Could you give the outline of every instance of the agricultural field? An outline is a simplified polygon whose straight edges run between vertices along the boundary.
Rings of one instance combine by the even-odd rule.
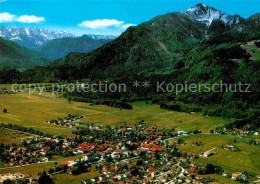
[[[217,174],[208,174],[210,175],[205,175],[210,178],[215,179],[221,184],[239,184],[239,182],[225,177]]]
[[[20,132],[11,130],[1,129],[0,132],[0,143],[10,144],[14,143],[18,144],[19,143],[24,139],[32,137],[33,136]]]
[[[121,125],[125,122],[130,123],[135,123],[136,121],[145,120],[148,125],[156,125],[161,128],[174,128],[177,130],[192,131],[198,129],[204,132],[208,132],[216,127],[227,123],[231,120],[213,117],[203,117],[200,113],[192,114],[181,112],[169,111],[164,109],[160,109],[159,105],[148,105],[143,102],[137,102],[130,104],[133,106],[133,110],[122,110],[102,105],[91,106],[89,103],[73,102],[69,103],[66,99],[61,98],[50,93],[44,93],[41,95],[34,93],[30,95],[27,93],[16,93],[18,94],[6,95],[0,95],[0,122],[7,123],[11,123],[33,128],[47,133],[54,134],[72,135],[72,129],[55,125],[44,123],[48,120],[57,119],[58,117],[62,118],[70,114],[78,114],[86,117],[80,121],[94,123],[100,125],[109,125],[113,126],[117,125]],[[3,113],[1,109],[8,109],[8,113]]]
[[[205,151],[212,150],[210,149],[217,148],[213,151],[217,153],[216,154],[207,158],[200,158],[194,161],[201,164],[205,164],[209,163],[220,166],[225,170],[230,173],[240,171],[246,171],[250,173],[259,174],[260,172],[260,147],[255,145],[250,145],[246,142],[250,139],[255,139],[255,136],[245,138],[240,138],[236,135],[222,135],[208,134],[206,135],[192,135],[182,138],[186,141],[186,145],[179,145],[180,150],[194,153],[199,154]],[[222,148],[222,144],[224,147],[228,144],[231,144],[239,148],[242,151],[230,151]],[[195,146],[191,143],[196,142],[202,142],[202,146]]]
[[[74,176],[67,174],[61,174],[54,176],[54,180],[56,184],[65,184],[63,183],[77,184],[87,179],[92,179],[92,178],[100,176],[100,173],[97,171],[92,171],[94,170],[94,166],[93,164],[92,170],[91,172],[83,173],[75,176],[74,174]]]

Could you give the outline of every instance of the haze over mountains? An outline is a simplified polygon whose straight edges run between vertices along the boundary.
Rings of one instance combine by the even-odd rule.
[[[82,35],[84,36],[74,38],[68,37],[64,38],[54,39],[43,45],[35,49],[35,50],[43,55],[49,59],[56,59],[64,57],[69,53],[72,52],[89,52],[100,47],[114,39],[114,37],[110,36],[105,36],[99,35],[101,36],[93,35]]]
[[[0,27],[0,33],[1,43],[1,47],[5,48],[6,51],[10,49],[9,53],[14,53],[11,55],[5,54],[9,52],[7,52],[1,52],[1,66],[6,66],[13,67],[19,69],[26,69],[30,68],[34,66],[40,66],[45,65],[54,59],[65,57],[68,53],[73,52],[89,52],[111,41],[117,37],[110,35],[85,35],[78,37],[70,33],[62,31],[60,32],[54,31],[44,28],[18,27]],[[36,56],[38,53],[39,57],[37,59],[34,57],[30,57],[28,49],[32,50],[31,51],[32,55]],[[32,60],[30,59],[35,58]]]

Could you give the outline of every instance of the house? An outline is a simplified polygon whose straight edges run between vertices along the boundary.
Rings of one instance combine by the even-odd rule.
[[[181,135],[186,135],[188,133],[185,131],[178,131],[178,134]]]
[[[233,173],[231,177],[231,179],[235,180],[243,173],[240,172],[238,173]]]
[[[150,151],[157,152],[157,151],[160,152],[164,149],[164,147],[156,145],[154,145],[150,150]]]
[[[148,149],[152,146],[149,144],[143,144],[140,146],[144,149]]]
[[[244,131],[241,129],[235,129],[236,132],[240,135],[244,135]]]
[[[206,158],[211,156],[215,154],[215,152],[205,151],[207,152],[205,152],[200,156]]]
[[[231,179],[236,180],[239,178],[243,180],[244,182],[247,178],[246,174],[243,173],[245,172],[239,172],[237,173],[233,173],[231,177]]]
[[[232,145],[225,145],[225,149],[230,150],[235,150],[236,148]]]
[[[43,158],[42,161],[44,162],[48,162],[48,158]]]

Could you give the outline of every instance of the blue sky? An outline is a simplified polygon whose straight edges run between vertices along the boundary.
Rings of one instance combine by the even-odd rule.
[[[260,0],[0,0],[0,26],[19,26],[42,27],[58,30],[64,30],[78,35],[87,34],[107,34],[120,35],[129,25],[137,25],[159,15],[167,13],[185,10],[199,3],[203,3],[207,5],[215,8],[230,14],[238,14],[245,18],[246,18],[256,13],[260,12]]]

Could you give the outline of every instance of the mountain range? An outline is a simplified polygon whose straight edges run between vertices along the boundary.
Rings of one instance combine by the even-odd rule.
[[[12,55],[4,55],[8,52],[4,53],[5,52],[0,53],[2,57],[1,60],[1,66],[10,66],[17,69],[26,69],[30,68],[34,66],[41,66],[48,63],[52,60],[64,57],[71,52],[89,52],[99,47],[100,47],[116,38],[116,36],[108,35],[85,35],[78,37],[70,33],[62,31],[60,32],[54,31],[44,28],[17,27],[0,27],[1,47],[6,47],[6,51],[9,47],[5,45],[11,45],[16,48],[11,51],[13,54],[13,50],[16,50],[16,56]],[[30,59],[28,59],[27,64],[23,58],[32,58],[25,56],[23,51],[30,49],[32,54],[41,56],[33,61]],[[19,59],[20,63],[17,60],[20,56],[24,56]],[[26,53],[31,53],[28,50]],[[11,42],[15,42],[12,45]]]
[[[212,45],[224,43],[233,43],[250,39],[255,39],[259,38],[259,15],[245,20],[237,15],[231,16],[203,4],[199,4],[185,11],[172,13],[156,17],[147,22],[143,23],[136,27],[131,27],[119,37],[113,41],[97,49],[90,53],[83,54],[72,57],[73,53],[61,60],[55,61],[56,64],[63,63],[67,66],[80,66],[81,69],[80,76],[84,78],[92,77],[93,78],[115,78],[125,76],[146,76],[153,75],[157,73],[170,73],[174,64],[179,60],[196,48],[200,48],[208,44]],[[77,76],[70,76],[73,78],[77,78]]]
[[[70,33],[62,31],[59,32],[50,30],[45,28],[41,28],[23,27],[0,27],[0,35],[3,39],[12,41],[20,45],[29,49],[34,49],[45,44],[49,41],[54,39],[66,37],[76,37],[76,36]]]
[[[116,38],[112,36],[98,35],[82,35],[84,36],[71,38],[71,37],[62,38],[54,39],[43,45],[34,50],[40,53],[46,57],[51,60],[60,58],[65,57],[68,53],[73,52],[89,52],[100,47]]]

